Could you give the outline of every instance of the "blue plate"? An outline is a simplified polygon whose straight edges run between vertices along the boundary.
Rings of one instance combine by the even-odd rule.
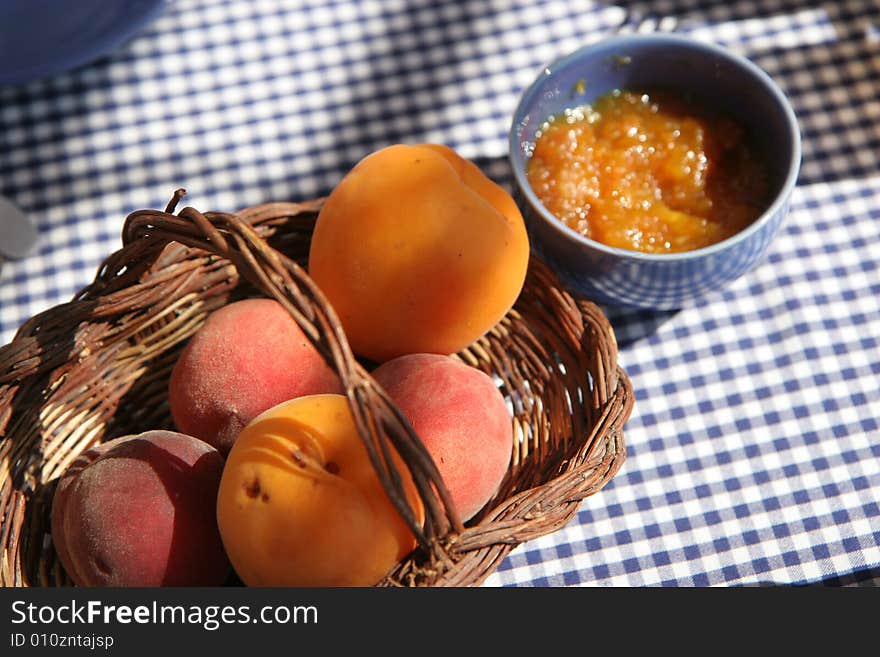
[[[1,0],[0,5],[0,85],[17,84],[57,74],[87,63],[113,50],[135,34],[159,14],[169,0]]]

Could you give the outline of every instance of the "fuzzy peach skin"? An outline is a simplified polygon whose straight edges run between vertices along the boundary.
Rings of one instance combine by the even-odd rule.
[[[229,454],[218,493],[217,518],[224,545],[235,570],[244,583],[251,586],[373,586],[416,546],[414,537],[390,501],[373,468],[344,396],[332,394],[308,396],[285,402],[258,416],[243,430]],[[408,473],[398,459],[398,468],[409,485],[411,505],[423,519],[422,506]]]
[[[529,258],[529,244],[523,217],[509,194],[472,164],[444,145],[395,145],[373,152],[358,163],[331,192],[318,216],[309,253],[309,272],[338,314],[354,352],[378,363],[403,354],[422,352],[450,354],[460,350],[488,331],[512,306],[522,289]]]
[[[471,519],[495,494],[509,466],[513,442],[512,419],[502,396],[490,377],[484,373],[448,356],[429,354],[413,354],[399,357],[383,364],[372,372],[373,377],[382,385],[410,422],[434,460],[463,521]]]
[[[231,571],[215,520],[216,495],[223,467],[223,458],[213,447],[195,438],[174,432],[157,430],[113,440],[89,450],[76,460],[61,477],[56,487],[51,514],[52,538],[61,563],[74,582],[81,586],[213,586],[223,584]]]
[[[255,298],[234,302],[214,312],[186,345],[173,369],[169,384],[169,400],[171,413],[176,426],[182,432],[197,437],[213,445],[226,454],[242,428],[260,413],[288,399],[311,394],[341,392],[341,381],[310,343],[294,320],[276,300]]]

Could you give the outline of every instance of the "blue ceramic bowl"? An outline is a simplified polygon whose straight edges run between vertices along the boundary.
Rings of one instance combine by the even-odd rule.
[[[517,187],[516,196],[526,220],[534,250],[570,288],[600,303],[659,310],[678,309],[726,285],[753,267],[763,255],[787,213],[800,166],[801,155],[800,134],[796,118],[785,96],[764,71],[748,60],[719,47],[675,34],[617,36],[583,48],[546,67],[523,95],[515,113],[510,135],[510,157]],[[526,179],[526,167],[537,131],[549,117],[571,107],[588,103],[616,89],[647,89],[679,90],[701,105],[718,108],[742,123],[757,141],[767,146],[767,162],[773,191],[772,200],[757,220],[739,233],[719,243],[693,251],[668,254],[651,254],[617,248],[583,237],[556,218],[540,202]]]
[[[163,9],[169,0],[0,0],[0,85],[18,84],[54,75],[87,63],[113,50],[139,31]]]

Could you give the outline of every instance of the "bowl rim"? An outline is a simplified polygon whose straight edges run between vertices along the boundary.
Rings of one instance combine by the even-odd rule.
[[[666,262],[698,259],[725,251],[760,231],[789,201],[800,173],[802,150],[800,127],[791,103],[769,74],[748,58],[718,44],[678,33],[653,33],[609,36],[583,46],[547,64],[522,93],[516,107],[508,137],[508,158],[513,171],[516,186],[543,221],[564,237],[571,239],[583,246],[620,258],[653,262]],[[518,167],[515,153],[521,149],[522,141],[518,136],[518,129],[525,111],[548,79],[553,77],[555,71],[566,66],[595,51],[625,46],[634,42],[654,43],[660,46],[674,46],[692,49],[729,62],[751,75],[777,104],[785,117],[792,144],[787,175],[770,204],[748,227],[721,241],[698,249],[669,253],[650,253],[611,246],[581,235],[551,213],[538,198],[525,176],[525,159],[522,167]]]

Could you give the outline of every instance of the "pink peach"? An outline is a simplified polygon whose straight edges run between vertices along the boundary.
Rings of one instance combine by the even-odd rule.
[[[226,454],[242,428],[256,416],[282,402],[304,395],[342,392],[340,380],[308,340],[294,320],[276,300],[255,298],[232,303],[212,313],[184,349],[174,367],[169,384],[169,400],[172,417],[179,430],[210,443]]]
[[[465,521],[473,517],[495,494],[508,469],[512,451],[512,420],[501,393],[488,375],[449,356],[430,354],[409,354],[387,361],[373,371],[373,377],[389,394],[409,421],[433,458],[461,517]]]
[[[60,561],[73,581],[80,586],[210,586],[223,584],[232,570],[222,544],[214,512],[224,461],[219,452],[205,442],[176,432],[156,430],[112,440],[88,451],[75,461],[60,478],[54,495],[51,516],[52,537]]]

